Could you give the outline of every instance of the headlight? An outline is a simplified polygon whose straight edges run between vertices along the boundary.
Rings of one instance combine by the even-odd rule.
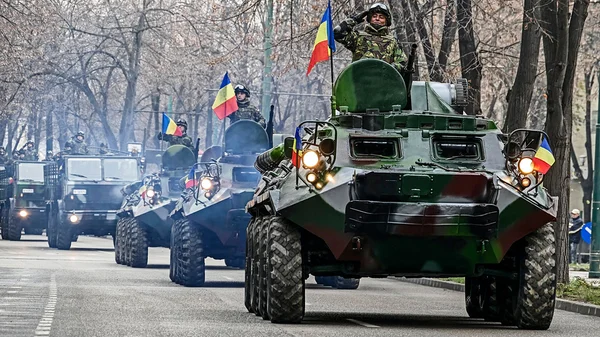
[[[74,214],[72,214],[69,218],[69,219],[72,223],[76,223],[78,221],[78,217]]]
[[[527,186],[528,188],[531,184],[531,180],[528,178],[526,177],[521,180],[521,185],[526,188]]]
[[[307,152],[303,154],[302,159],[303,163],[306,167],[311,168],[315,167],[319,162],[319,155],[314,151],[307,151]]]
[[[28,215],[27,211],[23,210],[22,209],[19,213],[19,216],[24,218]]]
[[[208,190],[212,188],[213,184],[210,178],[205,178],[207,177],[203,178],[202,177],[201,184],[201,188],[205,190]]]
[[[313,183],[317,180],[317,175],[315,173],[311,172],[309,172],[306,177],[308,181],[308,182]]]
[[[155,191],[152,189],[151,189],[146,192],[146,196],[149,198],[153,198],[155,194]]]
[[[529,174],[533,172],[534,168],[534,164],[532,159],[527,157],[520,159],[518,165],[519,171],[524,174]]]

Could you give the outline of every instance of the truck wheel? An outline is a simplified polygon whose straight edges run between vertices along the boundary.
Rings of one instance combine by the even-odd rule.
[[[347,289],[351,290],[356,289],[358,288],[360,283],[360,279],[356,278],[347,278],[340,276],[335,276],[333,280],[334,282],[334,287],[338,289]]]
[[[51,206],[48,212],[48,227],[46,233],[48,242],[48,246],[51,248],[56,248],[57,246],[57,231],[56,226],[57,222],[57,218],[56,214],[53,213],[53,210]]]
[[[7,218],[7,213],[6,210],[8,209],[3,207],[1,211],[2,212],[0,222],[1,237],[3,240],[7,240],[8,238],[8,231],[6,223],[8,221]]]
[[[130,252],[131,256],[131,267],[138,268],[143,268],[147,267],[148,257],[148,239],[146,230],[142,226],[138,220],[134,218],[131,221],[131,248]]]
[[[133,220],[132,218],[128,218],[124,225],[123,256],[124,260],[124,264],[128,266],[131,266],[131,225]]]
[[[245,277],[244,292],[244,302],[246,309],[247,307],[248,312],[253,313],[252,304],[251,300],[252,288],[251,276],[252,262],[253,240],[253,229],[255,222],[255,218],[253,218],[250,223],[247,227],[246,232],[246,253],[244,273]]]
[[[487,321],[501,321],[497,298],[497,287],[496,278],[491,276],[481,276],[479,277],[465,277],[465,302],[467,314],[472,318],[483,318]]]
[[[190,224],[187,220],[182,222],[181,227],[181,234],[178,238],[179,245],[181,252],[181,258],[178,266],[178,270],[180,274],[180,284],[190,287],[198,287],[204,285],[205,279],[205,262],[204,249],[202,239],[202,234],[199,228]]]
[[[549,223],[525,237],[524,241],[517,254],[517,269],[518,279],[509,283],[508,289],[515,289],[506,299],[504,323],[513,322],[519,329],[542,330],[548,330],[552,321],[555,307],[556,289],[556,251],[554,231],[553,225]]]
[[[175,238],[178,234],[177,233],[177,228],[181,220],[178,220],[173,223],[171,228],[170,243],[170,257],[169,272],[169,276],[171,281],[176,283],[178,282],[176,274],[177,270],[177,248],[175,242]]]
[[[259,316],[259,275],[258,277],[259,265],[258,251],[259,243],[259,235],[260,225],[264,218],[265,217],[257,217],[255,223],[253,227],[252,240],[252,246],[253,248],[251,254],[252,259],[251,278],[251,302],[252,312]]]
[[[72,238],[71,227],[65,221],[62,217],[58,216],[57,226],[57,248],[60,250],[69,250],[71,247]]]
[[[11,214],[9,211],[7,218],[8,240],[13,241],[18,241],[21,239],[22,227],[21,223],[16,219],[14,214]]]
[[[291,223],[280,217],[274,217],[270,222],[268,230],[267,255],[267,284],[268,312],[272,323],[298,323],[302,321],[305,311],[305,281],[303,275],[303,268],[301,240],[301,235],[298,229]]]
[[[259,258],[259,264],[260,266],[258,271],[259,275],[259,308],[260,314],[264,320],[269,319],[267,308],[267,243],[269,222],[273,218],[269,217],[265,217],[263,221],[260,223],[259,236],[259,244],[258,248]]]
[[[123,263],[122,258],[122,247],[123,225],[126,220],[126,218],[120,218],[117,223],[116,228],[116,237],[114,245],[115,258],[115,262],[118,264],[122,264]]]

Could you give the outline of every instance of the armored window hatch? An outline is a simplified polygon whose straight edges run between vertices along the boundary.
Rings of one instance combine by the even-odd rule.
[[[478,162],[484,160],[484,156],[483,152],[481,139],[474,137],[465,137],[457,136],[453,137],[443,136],[435,136],[432,140],[432,150],[434,159],[444,161],[457,161]]]
[[[351,156],[356,159],[382,159],[395,160],[401,157],[399,138],[356,137],[350,138]]]

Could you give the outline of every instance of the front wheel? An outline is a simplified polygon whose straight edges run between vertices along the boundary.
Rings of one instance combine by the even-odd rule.
[[[57,218],[56,214],[53,213],[53,209],[54,208],[50,207],[48,213],[48,225],[46,233],[48,242],[48,246],[51,248],[57,248]]]
[[[305,309],[305,281],[303,275],[303,265],[301,241],[301,235],[295,225],[280,217],[273,217],[269,224],[266,250],[267,254],[267,310],[272,323],[300,323],[304,317]]]
[[[16,219],[16,217],[12,212],[8,211],[7,222],[8,236],[8,240],[13,241],[19,241],[21,238],[22,230],[22,226],[20,222]]]
[[[58,216],[57,227],[57,248],[60,250],[69,250],[71,247],[72,240],[72,236],[71,225],[67,224],[65,220],[62,216]]]
[[[180,250],[180,257],[182,258],[177,259],[178,263],[177,269],[179,273],[179,284],[189,287],[196,287],[203,286],[205,281],[205,260],[202,234],[198,226],[191,225],[189,221],[186,220],[181,223],[180,235],[175,240]]]

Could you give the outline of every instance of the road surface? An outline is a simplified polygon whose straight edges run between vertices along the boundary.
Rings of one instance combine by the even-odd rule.
[[[525,336],[533,333],[468,318],[464,308],[464,297],[462,293],[401,282],[394,279],[362,279],[358,290],[338,290],[316,285],[312,276],[307,282],[307,297],[306,318],[302,324],[290,325],[273,324],[247,312],[243,303],[244,271],[225,267],[223,261],[207,260],[206,286],[202,288],[185,288],[169,281],[169,250],[162,248],[150,248],[149,268],[137,269],[115,264],[112,239],[80,236],[68,252],[48,248],[45,236],[24,235],[21,242],[0,240],[0,336],[84,336],[88,337],[129,336],[278,336],[390,336]],[[597,336],[600,329],[600,318],[556,310],[552,326],[547,331],[533,332],[537,336]]]

